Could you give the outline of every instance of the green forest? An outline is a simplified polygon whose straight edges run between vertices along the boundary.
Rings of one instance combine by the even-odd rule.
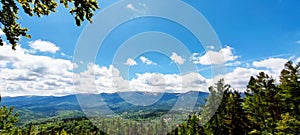
[[[14,112],[14,106],[9,107],[3,106],[0,109],[0,134],[3,135],[61,135],[96,135],[109,134],[132,135],[153,135],[166,133],[167,130],[169,135],[242,135],[246,134],[265,135],[295,135],[300,134],[300,120],[299,105],[300,99],[300,63],[296,64],[288,61],[281,72],[280,80],[276,80],[267,74],[262,72],[255,76],[251,76],[245,92],[240,92],[232,88],[222,79],[217,82],[214,86],[209,87],[210,94],[206,101],[209,105],[205,109],[209,111],[216,112],[206,124],[201,124],[204,119],[202,109],[192,114],[183,114],[188,117],[183,123],[175,125],[177,127],[170,127],[167,122],[163,119],[153,125],[147,123],[135,122],[131,121],[127,122],[120,122],[122,118],[87,118],[83,117],[39,122],[23,124],[18,124],[19,118],[18,114]],[[213,104],[222,99],[218,107]],[[100,126],[110,125],[105,127]],[[97,121],[96,123],[90,121]]]

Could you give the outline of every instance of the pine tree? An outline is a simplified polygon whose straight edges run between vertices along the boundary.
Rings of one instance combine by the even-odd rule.
[[[248,123],[245,112],[244,111],[242,107],[243,100],[241,97],[240,93],[236,91],[231,92],[233,91],[227,92],[227,90],[224,94],[224,98],[222,98],[226,100],[223,100],[228,102],[226,102],[225,111],[224,122],[226,129],[227,133],[225,134],[247,134],[248,130],[246,129],[248,129],[247,125]]]
[[[4,134],[8,133],[8,134],[12,132],[14,128],[14,124],[18,122],[18,114],[13,112],[14,107],[11,107],[7,108],[6,106],[2,106],[1,108],[0,106],[0,134]]]
[[[261,134],[266,133],[270,133],[274,134],[276,123],[279,119],[278,113],[279,109],[279,105],[278,104],[279,100],[277,97],[277,93],[279,92],[279,88],[275,85],[275,81],[274,79],[263,72],[261,72],[256,78],[252,77],[251,77],[249,82],[247,86],[247,89],[245,93],[246,94],[244,106],[243,106],[251,123],[251,127],[252,131],[249,133]]]
[[[279,96],[279,97],[281,100],[281,108],[284,113],[286,112],[290,112],[292,114],[290,115],[295,115],[298,120],[300,119],[299,115],[300,101],[300,63],[296,64],[298,65],[293,66],[293,63],[290,61],[285,64],[284,68],[281,73],[280,80],[281,84],[279,86],[281,89]]]
[[[298,128],[300,127],[300,114],[299,110],[300,104],[300,63],[294,66],[292,62],[290,61],[285,64],[284,68],[281,73],[280,80],[281,84],[279,85],[280,89],[280,91],[277,97],[280,99],[280,112],[281,120],[277,122],[277,126],[276,128],[277,134],[299,134]]]
[[[224,84],[224,80],[222,78],[216,85],[217,91],[223,91],[222,100],[217,110],[214,115],[209,122],[205,125],[206,129],[206,133],[211,134],[246,134],[247,132],[247,126],[248,122],[246,116],[246,114],[242,107],[243,100],[241,97],[240,93],[236,91],[232,91],[230,85]]]
[[[214,86],[209,87],[210,95],[207,100],[206,103],[207,101],[208,106],[204,106],[207,107],[203,113],[207,113],[210,114],[208,115],[206,114],[206,117],[209,118],[209,116],[210,115],[211,115],[214,114],[205,126],[207,135],[208,134],[222,134],[226,128],[224,126],[224,114],[226,99],[222,99],[224,95],[228,91],[230,87],[229,85],[225,85],[224,79],[220,79]],[[200,118],[200,121],[204,120],[202,119],[204,118]]]

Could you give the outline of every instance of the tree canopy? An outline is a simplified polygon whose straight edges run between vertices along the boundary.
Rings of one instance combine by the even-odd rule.
[[[19,13],[20,9],[25,13],[30,16],[37,16],[39,17],[47,15],[51,13],[56,12],[56,8],[57,8],[59,4],[64,5],[65,8],[69,10],[69,13],[73,15],[77,26],[80,26],[83,21],[87,20],[92,23],[92,17],[95,11],[99,8],[98,4],[96,0],[61,0],[58,2],[55,0],[1,0],[0,19],[1,24],[1,28],[10,44],[12,45],[12,49],[15,50],[20,37],[24,37],[28,38],[32,37],[27,33],[29,28],[24,27],[18,22],[19,18]],[[3,46],[3,40],[0,36],[0,46]]]

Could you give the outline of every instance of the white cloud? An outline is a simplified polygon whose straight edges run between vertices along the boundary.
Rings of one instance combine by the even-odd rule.
[[[120,71],[113,66],[105,67],[101,67],[98,65],[92,64],[88,64],[87,69],[79,73],[72,73],[73,63],[69,60],[47,57],[49,56],[42,56],[26,53],[29,51],[18,46],[17,51],[12,51],[9,45],[5,44],[0,51],[0,64],[1,62],[0,71],[0,89],[3,96],[39,95],[65,95],[79,93],[108,93],[124,91],[168,92],[186,92],[190,90],[206,91],[208,85],[204,77],[197,73],[192,73],[184,75],[155,73],[149,73],[137,74],[137,77],[130,80],[123,79],[120,75]],[[142,57],[141,59],[146,63],[153,64],[153,62],[149,62],[147,59]]]
[[[127,91],[155,92],[172,92],[181,93],[191,91],[191,90],[196,91],[207,91],[208,85],[207,81],[204,77],[197,73],[191,73],[181,76],[177,74],[148,73],[137,73],[136,75],[137,77],[130,80],[126,80],[121,77],[119,70],[112,66],[108,68],[104,67],[100,67],[92,64],[85,71],[75,75],[75,83],[74,83],[77,87],[77,93],[109,93]]]
[[[264,72],[275,79],[277,84],[279,81],[280,71],[284,68],[284,64],[288,61],[287,59],[279,58],[270,58],[259,61],[255,61],[251,64],[255,67],[251,68],[248,67],[251,65],[246,66],[246,68],[239,67],[235,68],[232,72],[227,73],[224,75],[217,76],[214,78],[216,82],[219,78],[224,78],[226,82],[227,83],[231,85],[232,87],[233,88],[241,90],[245,90],[251,76],[255,76],[259,74],[260,72]],[[259,69],[259,68],[263,68],[264,69]]]
[[[214,78],[206,78],[198,73],[190,73],[182,75],[176,74],[150,73],[144,73],[136,74],[136,77],[130,80],[127,80],[122,77],[119,70],[113,66],[106,67],[93,64],[88,64],[85,70],[79,73],[72,73],[72,70],[80,65],[74,67],[72,62],[69,60],[31,54],[19,45],[16,51],[11,50],[11,47],[4,42],[4,46],[1,47],[0,52],[0,91],[3,96],[37,95],[65,95],[77,93],[110,93],[124,91],[162,92],[176,92],[180,93],[193,90],[198,91],[207,91],[207,87],[214,83],[212,82],[224,77],[226,82],[235,88],[244,90],[251,76],[255,76],[262,71],[272,76],[277,80],[280,73],[275,71],[281,70],[284,63],[288,60],[280,58],[271,58],[253,62],[253,68],[244,68],[238,67],[222,76],[218,76]],[[141,55],[140,60],[147,64],[154,64],[147,58]],[[239,62],[232,62],[232,65],[239,65]],[[128,63],[134,64],[134,62],[130,61]],[[256,69],[258,68],[265,68],[263,69]]]
[[[0,30],[0,36],[5,35],[5,34],[2,30],[1,28]]]
[[[300,40],[295,42],[298,44],[300,44]]]
[[[125,65],[132,66],[136,65],[137,63],[134,59],[128,58],[125,64]]]
[[[119,91],[129,91],[128,88],[128,82],[126,81],[121,77],[120,78],[119,70],[117,69],[113,66],[105,67],[101,67],[97,65],[93,64],[90,64],[85,71],[78,73],[74,75],[74,83],[76,87],[76,93],[103,93],[103,92],[107,93],[111,93]]]
[[[68,93],[73,93],[72,75],[72,71],[73,65],[71,61],[62,59],[57,59],[46,56],[41,56],[25,53],[29,51],[18,46],[17,51],[13,51],[10,46],[5,43],[0,50],[0,77],[1,93],[6,96],[29,95],[58,95]]]
[[[171,74],[151,73],[146,73],[142,74],[137,74],[137,77],[129,81],[131,88],[134,91],[139,91],[160,92],[174,92],[181,93],[191,91],[207,91],[208,85],[207,81],[204,77],[197,73],[191,73],[184,75],[181,76],[176,74]]]
[[[300,57],[298,58],[297,58],[295,62],[298,63],[300,62]]]
[[[274,78],[276,82],[274,83],[279,83],[279,81],[280,71],[284,68],[284,64],[288,61],[287,59],[279,58],[270,58],[259,61],[253,61],[252,64],[252,68],[249,63],[245,63],[246,67],[237,67],[232,71],[222,75],[215,76],[212,80],[217,81],[222,78],[226,79],[225,80],[225,83],[230,84],[232,88],[242,91],[244,91],[246,88],[251,76],[256,76],[261,72],[263,72]],[[238,61],[236,64],[237,65],[241,65]],[[232,65],[235,65],[235,62],[234,61]],[[205,79],[209,82],[210,79]],[[214,83],[210,83],[208,84],[212,84]],[[226,66],[228,66],[227,63]]]
[[[143,56],[141,56],[140,59],[142,62],[148,65],[158,65],[156,63]]]
[[[175,62],[176,63],[180,64],[180,65],[184,63],[185,61],[185,59],[180,56],[176,53],[174,52],[172,52],[171,57],[170,55],[171,60]]]
[[[195,64],[209,65],[220,64],[227,62],[236,60],[238,57],[239,56],[235,56],[232,51],[234,49],[229,46],[225,46],[227,47],[223,48],[219,51],[218,52],[209,50],[203,55],[201,57],[199,53],[193,53],[193,55],[191,57],[192,62]]]
[[[10,46],[5,44],[0,51],[0,85],[1,94],[4,96],[38,95],[65,95],[79,93],[108,93],[124,91],[168,92],[186,92],[192,90],[204,91],[207,90],[208,85],[204,77],[197,73],[190,73],[185,75],[154,73],[149,73],[137,74],[137,77],[130,80],[123,79],[120,75],[120,71],[113,66],[105,67],[101,67],[98,65],[92,64],[88,64],[87,69],[79,73],[72,73],[73,63],[69,60],[47,57],[49,56],[42,56],[26,53],[29,51],[18,46],[17,51],[12,51]],[[154,63],[148,61],[142,57],[145,63],[149,64]]]
[[[190,73],[182,76],[183,84],[183,88],[185,91],[186,92],[191,90],[196,91],[207,91],[207,90],[209,86],[209,84],[206,78],[205,78],[201,75],[198,73],[193,73],[195,72],[191,73]]]
[[[258,68],[265,68],[271,70],[271,72],[275,74],[279,74],[284,67],[284,64],[288,61],[287,59],[279,58],[270,58],[263,60],[259,61],[255,61],[251,64],[255,67]]]
[[[168,92],[186,92],[191,90],[206,91],[208,85],[204,77],[197,73],[192,73],[184,75],[155,73],[149,73],[137,74],[137,77],[130,80],[123,79],[120,75],[120,71],[113,66],[105,67],[100,67],[99,65],[91,64],[87,64],[87,69],[79,73],[72,73],[73,63],[69,60],[54,58],[26,53],[29,51],[18,46],[17,51],[12,51],[9,45],[5,44],[0,51],[0,85],[1,94],[4,96],[38,95],[54,95],[58,96],[79,93],[108,93],[124,91]],[[154,62],[149,62],[147,58],[141,58],[145,63],[152,64]]]
[[[59,49],[59,47],[52,43],[48,41],[44,41],[39,39],[34,41],[29,42],[29,46],[35,51],[45,52],[49,52],[53,54],[57,52]]]
[[[260,72],[264,72],[269,74],[269,71],[265,70],[260,70],[252,68],[245,68],[237,67],[231,72],[227,73],[224,75],[217,76],[213,79],[216,81],[217,81],[223,77],[226,83],[231,85],[231,87],[237,89],[241,90],[245,90],[246,87],[248,83],[251,76],[255,76],[259,74]]]

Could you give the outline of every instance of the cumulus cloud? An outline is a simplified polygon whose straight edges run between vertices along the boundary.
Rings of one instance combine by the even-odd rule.
[[[180,64],[184,64],[185,61],[186,60],[177,54],[178,53],[172,52],[171,57],[170,55],[171,60],[175,62],[176,63],[182,65]]]
[[[82,72],[75,75],[75,82],[77,93],[104,93],[102,92],[108,93],[129,91],[152,92],[172,92],[181,93],[191,91],[207,91],[208,84],[205,78],[198,73],[191,73],[184,75],[173,74],[151,73],[137,73],[135,78],[128,80],[123,79],[120,75],[120,71],[113,66],[108,67],[102,67],[93,64],[88,67],[88,69]]]
[[[204,91],[207,90],[208,84],[205,78],[198,73],[190,73],[185,75],[154,73],[148,73],[136,74],[137,77],[130,80],[123,79],[118,69],[113,66],[106,67],[93,64],[88,64],[86,68],[82,71],[77,73],[72,73],[72,70],[78,66],[74,67],[72,62],[68,60],[32,54],[25,49],[18,46],[17,51],[12,51],[10,46],[5,43],[0,52],[0,64],[1,62],[0,71],[0,89],[3,96],[39,95],[49,96],[47,95],[54,95],[58,96],[79,93],[110,93],[124,91],[162,92],[186,92],[192,90]],[[142,57],[145,63],[152,64]]]
[[[170,85],[165,79],[163,74],[157,73],[149,73],[139,74],[140,73],[136,74],[137,77],[131,80],[130,83],[131,89],[134,91],[145,91],[143,90],[150,92],[163,92],[163,91],[168,89],[167,86],[168,85]],[[177,81],[176,79],[175,81]]]
[[[203,55],[202,56],[198,53],[193,53],[193,55],[191,57],[191,61],[195,64],[210,65],[221,64],[227,62],[236,60],[238,57],[239,56],[235,56],[232,51],[233,51],[233,48],[229,46],[225,46],[227,47],[221,49],[221,50],[217,52],[215,51],[209,50]]]
[[[93,64],[89,64],[86,70],[82,72],[75,74],[74,75],[74,83],[76,87],[76,93],[110,93],[124,91],[129,91],[129,86],[128,81],[124,80],[120,75],[120,73],[118,69],[117,69],[113,66],[105,67],[101,67],[98,65]]]
[[[128,58],[126,62],[125,61],[125,65],[132,66],[136,65],[137,63],[134,59]]]
[[[284,64],[289,60],[282,58],[270,58],[259,61],[253,61],[252,64],[253,67],[251,69],[249,65],[245,67],[246,68],[240,67],[235,68],[232,72],[229,72],[224,75],[220,75],[215,77],[215,81],[216,81],[221,78],[224,78],[226,82],[232,86],[232,88],[238,89],[243,91],[244,90],[245,90],[249,80],[251,76],[255,76],[259,74],[260,72],[264,72],[275,79],[277,83],[279,82],[279,78],[281,70],[284,68]]]
[[[241,90],[245,90],[247,85],[249,81],[251,76],[255,76],[259,74],[260,72],[264,72],[269,74],[269,71],[267,70],[261,70],[253,68],[247,68],[237,67],[231,72],[227,73],[224,75],[220,75],[215,77],[214,80],[217,81],[223,77],[226,83],[231,85],[231,87],[237,89]]]
[[[207,91],[208,85],[208,84],[205,78],[198,73],[193,72],[185,75],[171,74],[151,73],[137,74],[137,78],[132,79],[129,83],[130,83],[131,89],[135,91],[139,91],[160,92],[176,92],[181,93],[191,91]]]
[[[279,58],[270,58],[263,60],[259,61],[255,61],[251,64],[255,67],[260,68],[265,68],[271,70],[271,72],[277,74],[277,73],[279,74],[284,67],[284,64],[288,61],[287,59]]]
[[[148,65],[156,65],[156,63],[143,56],[141,56],[140,59],[142,62]]]
[[[5,43],[0,50],[0,75],[1,94],[8,96],[13,95],[15,96],[20,95],[58,95],[68,93],[73,93],[72,82],[72,70],[73,66],[72,62],[68,60],[52,58],[47,56],[43,56],[28,54],[28,50],[24,49],[19,46],[16,51],[11,50],[11,47]]]
[[[251,76],[255,76],[262,71],[278,79],[280,72],[276,72],[282,69],[284,63],[288,60],[281,58],[270,58],[259,61],[254,61],[251,66],[244,68],[238,67],[223,75],[220,75],[213,78],[206,78],[199,73],[194,72],[181,75],[177,74],[149,73],[137,73],[135,78],[129,80],[122,77],[119,69],[111,65],[107,67],[94,64],[88,64],[85,69],[80,72],[73,73],[74,68],[82,68],[77,66],[69,60],[39,55],[28,53],[28,50],[17,46],[18,47],[16,51],[11,50],[11,47],[4,42],[4,46],[1,47],[0,52],[0,91],[3,96],[37,95],[65,95],[79,93],[109,93],[125,91],[161,92],[175,92],[179,93],[191,91],[207,91],[207,88],[220,78],[225,78],[226,83],[230,84],[234,88],[244,90]],[[143,56],[139,59],[144,63],[149,64],[153,64],[155,63]],[[132,65],[137,63],[131,58],[125,62]],[[232,65],[239,65],[239,62],[232,62]],[[296,60],[300,61],[300,57]]]
[[[34,50],[32,51],[48,52],[53,54],[57,52],[59,49],[59,47],[49,41],[44,41],[39,39],[34,41],[29,42],[29,46]]]

